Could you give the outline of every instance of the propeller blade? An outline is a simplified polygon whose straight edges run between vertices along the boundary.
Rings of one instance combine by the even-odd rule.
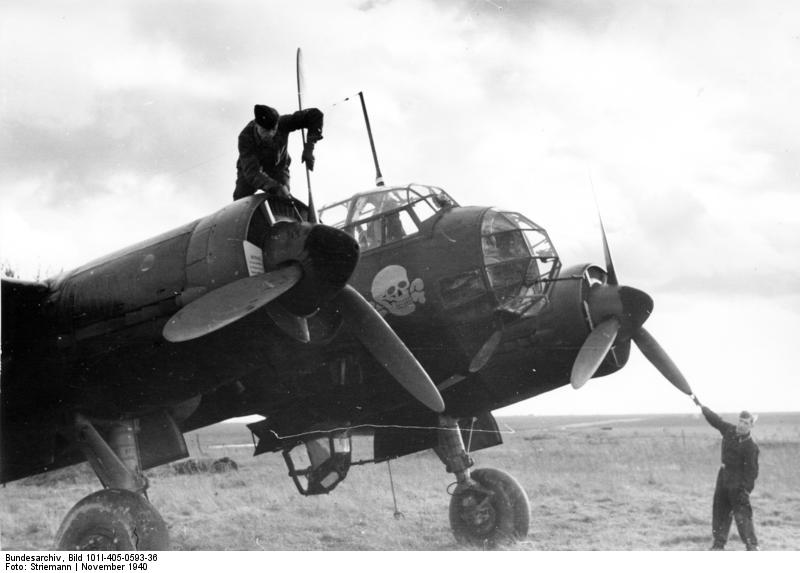
[[[430,409],[439,413],[444,411],[445,405],[440,393],[426,372],[393,330],[388,325],[380,314],[351,286],[346,285],[333,301],[351,325],[355,336],[410,394]]]
[[[573,365],[571,376],[571,384],[576,389],[581,388],[595,373],[607,354],[614,342],[620,329],[620,323],[617,318],[612,317],[599,324],[589,335],[582,346]]]
[[[468,368],[469,372],[473,374],[479,371],[488,363],[501,341],[503,332],[501,330],[497,330],[489,337],[475,355],[471,361]]]
[[[172,342],[181,342],[197,338],[215,331],[251,313],[277,298],[293,287],[300,279],[302,275],[301,267],[295,264],[286,267],[235,281],[214,290],[185,306],[171,317],[162,331],[164,338]]]
[[[666,379],[678,389],[691,397],[694,394],[685,378],[674,363],[649,332],[642,327],[637,331],[633,337],[634,341],[645,356],[661,373]]]
[[[304,343],[309,343],[311,339],[308,322],[305,317],[295,315],[286,309],[281,303],[277,301],[267,305],[265,309],[274,322],[289,336],[295,340]]]
[[[619,284],[618,281],[613,263],[601,215],[598,207],[598,217],[600,222],[605,260],[606,268],[608,276],[608,284],[615,286]]]
[[[305,91],[305,81],[301,48],[298,46],[296,54],[296,72],[297,80],[298,110],[303,110],[303,95]],[[314,199],[312,193],[309,168],[307,164],[305,168],[306,174],[308,193],[308,218],[309,222],[318,223],[318,215],[314,203]],[[305,146],[306,140],[305,129],[301,129],[303,146]]]

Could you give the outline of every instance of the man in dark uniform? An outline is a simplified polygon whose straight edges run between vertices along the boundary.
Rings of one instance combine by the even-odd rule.
[[[316,142],[322,139],[323,115],[321,111],[315,108],[304,109],[289,115],[281,115],[273,108],[263,105],[255,105],[254,110],[255,118],[246,125],[239,135],[238,142],[239,157],[237,163],[237,177],[235,190],[232,196],[234,200],[251,195],[260,189],[270,194],[290,198],[289,186],[291,158],[287,150],[288,136],[290,132],[300,129],[308,129],[307,140],[301,157],[311,171],[314,166],[314,147]]]
[[[718,473],[713,502],[712,527],[713,541],[712,550],[723,550],[727,541],[732,519],[735,519],[739,535],[748,550],[759,550],[752,518],[752,510],[749,498],[758,475],[758,461],[759,449],[750,435],[755,419],[748,411],[742,411],[736,425],[723,421],[720,416],[694,398],[695,403],[700,406],[707,421],[722,434],[721,467]]]

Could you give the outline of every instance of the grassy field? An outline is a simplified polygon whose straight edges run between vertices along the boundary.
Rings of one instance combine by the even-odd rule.
[[[710,545],[711,502],[719,459],[720,436],[702,418],[693,416],[630,416],[612,417],[531,417],[501,418],[505,445],[475,453],[476,467],[494,467],[514,474],[528,493],[531,503],[531,525],[528,537],[512,549],[529,550],[704,550]],[[305,498],[296,491],[279,454],[252,457],[250,432],[240,424],[221,424],[186,436],[193,456],[231,457],[240,465],[237,472],[178,475],[166,466],[149,471],[150,499],[169,524],[174,550],[457,550],[447,518],[449,498],[445,490],[453,480],[433,453],[426,452],[393,461],[391,466],[400,517],[396,518],[386,463],[352,468],[347,479],[331,495]],[[761,415],[754,434],[761,449],[761,473],[752,497],[756,529],[763,550],[800,550],[800,413]],[[13,483],[0,490],[0,547],[5,550],[49,549],[60,521],[75,502],[98,488],[98,482],[84,465]],[[369,458],[368,443],[357,442],[354,449],[355,458]],[[743,550],[734,527],[728,549]]]

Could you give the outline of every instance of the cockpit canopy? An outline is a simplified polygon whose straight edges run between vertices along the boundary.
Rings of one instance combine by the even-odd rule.
[[[547,303],[547,296],[560,268],[559,258],[545,230],[519,213],[490,208],[484,211],[480,220],[480,262],[472,260],[479,266],[440,280],[444,307],[452,308],[471,303],[491,292],[499,308],[521,315],[533,315]],[[320,221],[327,225],[342,229],[358,240],[362,253],[419,233],[422,226],[443,210],[459,206],[442,188],[417,184],[412,184],[404,187],[379,188],[357,194],[346,200],[323,207],[320,211]]]
[[[404,187],[381,188],[358,194],[346,200],[323,207],[319,212],[320,220],[324,224],[342,229],[357,239],[363,252],[407,237],[418,232],[421,224],[444,209],[457,206],[456,202],[444,191],[438,187],[416,184],[411,184]]]

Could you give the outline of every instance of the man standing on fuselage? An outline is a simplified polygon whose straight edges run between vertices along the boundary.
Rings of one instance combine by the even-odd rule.
[[[301,160],[307,165],[309,170],[313,170],[315,160],[313,153],[316,142],[322,139],[323,113],[315,108],[304,109],[288,115],[281,115],[272,107],[257,104],[254,108],[254,119],[247,124],[238,137],[237,179],[233,199],[236,200],[253,194],[260,189],[268,194],[287,198],[291,197],[289,168],[291,160],[287,150],[288,136],[290,132],[301,129],[307,129],[308,133]]]

